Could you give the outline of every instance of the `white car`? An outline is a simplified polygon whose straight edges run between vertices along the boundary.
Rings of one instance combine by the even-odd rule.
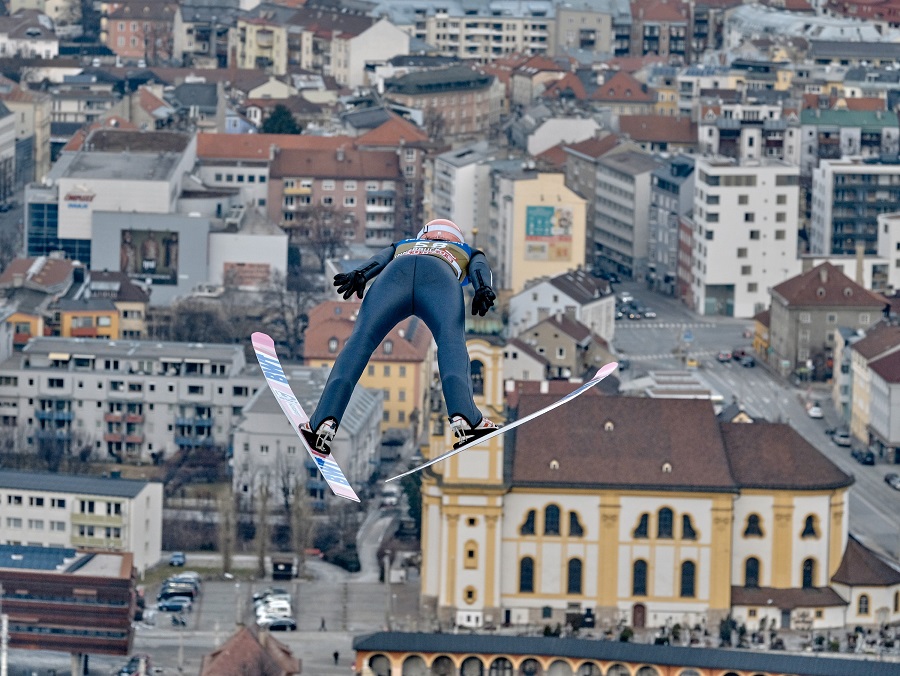
[[[822,419],[824,416],[823,410],[817,405],[813,405],[808,409],[807,413],[810,418],[818,419]]]

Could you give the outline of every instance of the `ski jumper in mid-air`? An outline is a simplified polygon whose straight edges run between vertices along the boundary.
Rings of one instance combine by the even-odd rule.
[[[484,316],[497,298],[491,286],[492,274],[485,255],[466,244],[460,228],[447,219],[435,219],[426,224],[414,239],[402,240],[382,250],[356,270],[335,275],[334,282],[338,293],[348,300],[355,292],[362,299],[367,282],[377,277],[370,287],[360,307],[353,330],[336,360],[317,406],[310,419],[300,430],[310,447],[323,453],[329,453],[331,444],[354,389],[373,352],[396,324],[413,315],[423,320],[436,341],[439,372],[451,427],[458,440],[455,446],[467,443],[496,429],[496,425],[482,415],[474,403],[470,372],[470,363],[465,340],[465,302],[462,286],[471,283],[474,290],[471,313]]]

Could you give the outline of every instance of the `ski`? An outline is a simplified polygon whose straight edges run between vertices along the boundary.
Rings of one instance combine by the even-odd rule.
[[[326,455],[312,449],[299,431],[300,426],[307,422],[309,418],[292,391],[275,350],[274,342],[270,336],[260,332],[254,332],[251,337],[253,348],[269,387],[300,440],[334,494],[340,497],[359,502],[359,498],[351,486],[337,462],[331,454]]]
[[[576,389],[555,402],[541,409],[505,425],[492,432],[458,448],[453,449],[416,467],[396,476],[386,479],[386,482],[394,481],[415,473],[432,465],[447,459],[459,453],[505,433],[523,424],[543,415],[576,398],[599,383],[618,368],[618,362],[611,362],[601,367],[592,378]]]

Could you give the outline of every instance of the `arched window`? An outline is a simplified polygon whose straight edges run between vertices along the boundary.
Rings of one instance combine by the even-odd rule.
[[[744,586],[750,588],[759,587],[760,581],[760,563],[758,559],[754,557],[750,557],[745,561],[744,582]]]
[[[337,353],[339,345],[339,341],[337,337],[331,337],[328,341],[328,351],[331,353]]]
[[[858,607],[857,611],[858,615],[869,615],[869,597],[865,594],[861,594],[858,599]]]
[[[582,594],[582,561],[577,558],[573,558],[568,561],[567,582],[567,593],[572,594]]]
[[[554,505],[549,505],[545,508],[544,521],[544,535],[560,535],[560,510],[558,506]]]
[[[529,510],[525,520],[520,528],[520,535],[535,535],[535,524],[536,514],[535,510]]]
[[[383,350],[384,354],[388,355],[393,353],[393,342],[390,340],[385,340],[383,344]]]
[[[584,533],[583,528],[580,523],[577,512],[571,511],[569,514],[569,535],[573,537],[582,537]]]
[[[586,662],[579,667],[577,672],[577,676],[602,676],[602,672],[599,666],[591,662]]]
[[[639,522],[633,532],[633,537],[636,539],[643,539],[648,537],[649,514],[645,513],[640,516]]]
[[[694,563],[690,561],[686,561],[682,563],[681,570],[681,591],[680,596],[693,598],[695,595],[695,572],[696,568]]]
[[[801,536],[803,538],[818,538],[817,520],[815,515],[808,515],[805,520],[803,530]]]
[[[501,657],[496,659],[491,663],[489,671],[489,676],[513,676],[513,665],[507,658]]]
[[[468,540],[464,546],[464,568],[470,569],[474,569],[478,567],[478,543],[474,540]]]
[[[472,656],[466,658],[460,666],[460,670],[459,672],[460,676],[483,676],[484,672],[484,665],[478,657]]]
[[[661,508],[658,513],[658,522],[657,537],[661,539],[671,539],[673,536],[673,513],[671,509],[667,508]]]
[[[746,526],[743,535],[746,537],[762,537],[763,535],[760,516],[756,514],[750,514],[747,518]]]
[[[647,563],[642,560],[636,560],[633,565],[633,573],[632,596],[647,596]]]
[[[534,593],[534,559],[530,557],[525,557],[520,560],[519,575],[519,592],[524,593]]]
[[[682,516],[682,539],[689,540],[697,540],[696,530],[693,528],[691,516],[686,514]]]
[[[808,558],[803,561],[802,568],[802,588],[811,588],[815,587],[816,579],[816,564],[815,560],[811,558]]]
[[[476,396],[484,395],[484,366],[482,362],[478,360],[473,360],[470,365],[471,373],[471,378],[473,393]]]

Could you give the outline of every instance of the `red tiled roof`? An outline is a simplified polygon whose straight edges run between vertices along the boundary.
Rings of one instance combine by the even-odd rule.
[[[900,348],[900,327],[883,323],[879,323],[867,331],[864,337],[852,344],[851,349],[867,360],[878,359]]]
[[[551,59],[543,55],[534,55],[515,69],[515,73],[528,75],[540,72],[563,72],[565,69]]]
[[[877,97],[851,97],[844,99],[848,110],[855,111],[885,111],[887,108],[887,100]]]
[[[82,126],[70,139],[63,148],[64,151],[76,151],[81,149],[85,141],[95,129],[112,129],[139,130],[138,126],[120,116],[114,115]]]
[[[590,98],[594,101],[615,103],[620,102],[653,103],[656,99],[655,91],[625,72],[619,71],[614,74],[594,91]]]
[[[515,446],[512,471],[512,485],[563,487],[616,487],[637,490],[644,488],[676,490],[735,492],[738,488],[731,476],[727,457],[713,409],[709,401],[585,395],[554,411],[552,421],[554,436],[552,445],[547,443],[546,424],[526,424],[518,429],[512,442]],[[524,416],[557,400],[559,396],[552,394],[522,395],[519,400],[518,417]]]
[[[869,363],[869,368],[886,382],[890,384],[896,384],[900,383],[900,352],[894,352]]]
[[[17,276],[22,279],[26,287],[43,291],[48,293],[65,285],[72,277],[75,266],[71,260],[54,258],[43,258],[42,264],[38,265],[39,258],[15,258],[7,266],[0,275],[0,287],[13,287]]]
[[[770,490],[824,490],[850,486],[854,479],[842,471],[787,424],[758,422],[751,425],[734,423],[722,423],[721,434],[735,482],[742,487]]]
[[[809,588],[784,588],[731,586],[731,601],[733,606],[758,606],[765,607],[769,605],[782,609],[833,607],[846,606],[847,602],[835,591],[829,587]]]
[[[847,307],[876,307],[880,310],[887,303],[884,298],[868,290],[847,276],[837,267],[827,261],[810,270],[785,281],[775,286],[772,291],[785,299],[790,306]]]
[[[569,95],[573,96],[578,100],[587,100],[587,92],[582,81],[573,73],[566,73],[564,76],[549,83],[541,94],[541,97],[556,99],[564,95]]]
[[[619,119],[619,130],[621,134],[626,135],[636,142],[664,142],[680,144],[693,144],[697,142],[697,124],[688,117],[676,117],[660,115],[621,115]]]
[[[757,322],[766,327],[770,327],[770,310],[766,309],[754,315],[753,319]]]
[[[395,151],[362,151],[349,147],[342,150],[308,150],[284,149],[277,153],[274,160],[270,164],[270,174],[273,179],[288,176],[308,176],[318,178],[351,179],[374,179],[397,180],[401,178],[399,159]]]
[[[260,630],[253,630],[242,627],[220,647],[203,657],[199,674],[203,676],[242,676],[249,673],[276,676],[291,676],[302,673],[300,661],[293,655],[289,647],[278,641],[267,632]]]
[[[343,348],[352,331],[362,301],[353,300],[345,301],[326,301],[314,307],[309,313],[309,326],[305,332],[304,359],[307,363],[312,359],[336,359],[337,353],[329,350],[329,342],[333,337],[338,340],[339,349]],[[432,335],[424,323],[417,318],[411,317],[394,327],[384,341],[392,341],[392,348],[389,353],[385,353],[384,342],[373,353],[370,361],[383,362],[419,362],[426,358],[432,341]]]
[[[391,119],[357,138],[356,142],[358,146],[398,146],[404,143],[423,143],[429,140],[428,134],[409,121],[393,113]]]
[[[339,146],[351,146],[355,139],[349,136],[324,136],[280,134],[232,134],[198,133],[197,138],[197,156],[202,159],[268,159],[272,145],[283,150],[293,149],[302,150],[336,150]]]
[[[892,586],[900,583],[900,571],[891,566],[866,547],[850,534],[842,560],[838,569],[832,577],[830,581],[851,586]]]
[[[564,167],[566,159],[566,155],[564,147],[565,143],[561,142],[544,151],[536,156],[537,159],[547,166],[558,169]]]
[[[601,138],[594,137],[579,142],[565,145],[569,150],[586,156],[591,158],[596,159],[604,155],[618,145],[621,139],[616,134],[609,134]]]

